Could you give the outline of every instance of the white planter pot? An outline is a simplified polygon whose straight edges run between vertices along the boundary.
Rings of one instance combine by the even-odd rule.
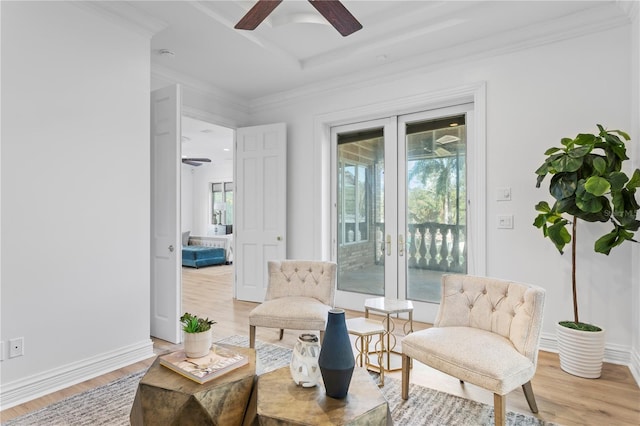
[[[187,357],[194,358],[202,357],[208,354],[212,344],[212,329],[206,330],[208,331],[197,333],[184,333],[184,347]]]
[[[561,369],[568,373],[579,377],[588,378],[599,378],[601,374],[605,345],[605,330],[594,332],[577,330],[565,327],[558,324],[556,326]]]

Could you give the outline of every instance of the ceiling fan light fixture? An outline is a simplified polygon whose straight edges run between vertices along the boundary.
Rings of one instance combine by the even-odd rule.
[[[167,57],[174,57],[176,53],[168,49],[159,49],[158,52],[159,55]]]
[[[310,13],[294,13],[296,14],[278,15],[274,16],[271,20],[272,27],[282,26],[290,24],[315,24],[328,26],[331,24],[318,14]]]
[[[347,36],[361,29],[362,25],[357,20],[346,8],[339,0],[308,0],[315,9],[343,36]],[[250,9],[234,27],[236,29],[253,30],[265,20],[269,15],[283,0],[258,0],[256,4]]]

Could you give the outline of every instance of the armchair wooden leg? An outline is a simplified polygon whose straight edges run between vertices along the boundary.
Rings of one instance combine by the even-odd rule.
[[[408,399],[409,385],[410,374],[411,358],[403,353],[402,356],[402,371],[401,375],[402,379],[401,388],[401,395],[402,399],[406,400]]]
[[[506,418],[506,396],[497,394],[494,393],[494,410],[495,426],[504,426]]]
[[[280,329],[279,340],[282,340],[283,338],[284,329]]]
[[[325,332],[324,330],[320,330],[319,333],[319,343],[322,344],[324,337]]]
[[[256,327],[252,325],[250,325],[249,342],[249,347],[251,348],[255,348],[255,341]]]
[[[522,385],[522,388],[527,401],[530,408],[533,413],[538,413],[538,410],[534,394],[532,388],[531,382],[530,381]]]

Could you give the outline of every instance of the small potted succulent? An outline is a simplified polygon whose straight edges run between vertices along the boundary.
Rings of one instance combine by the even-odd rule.
[[[187,357],[192,358],[202,357],[208,354],[212,344],[212,331],[211,326],[216,323],[216,322],[208,318],[202,318],[186,312],[180,319],[181,326],[184,332],[184,348]]]

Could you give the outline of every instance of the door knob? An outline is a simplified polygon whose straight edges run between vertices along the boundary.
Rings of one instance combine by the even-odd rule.
[[[173,252],[174,251],[174,247],[173,245],[169,245],[168,249],[169,249],[170,252]]]

